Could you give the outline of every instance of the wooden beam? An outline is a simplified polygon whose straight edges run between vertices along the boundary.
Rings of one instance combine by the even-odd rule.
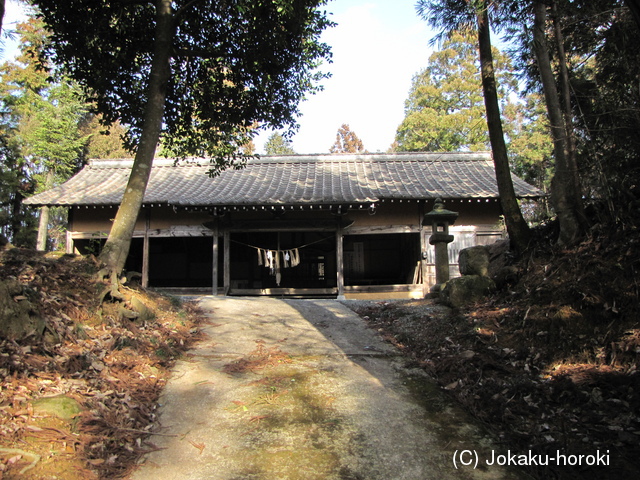
[[[70,234],[72,239],[79,239],[77,240],[84,239],[107,239],[109,231],[101,232],[103,231],[87,232],[81,232],[71,231],[67,233]]]
[[[219,267],[218,263],[219,253],[219,228],[217,224],[216,224],[213,230],[212,239],[212,295],[218,295],[218,277]]]
[[[429,280],[427,263],[427,259],[426,255],[430,246],[428,242],[427,233],[425,229],[423,228],[420,234],[421,270],[422,268],[421,275],[422,279],[423,293],[425,297],[429,292],[430,284]]]
[[[224,250],[223,271],[223,293],[225,296],[229,294],[230,290],[231,265],[230,256],[230,248],[231,244],[230,237],[230,232],[225,229],[223,237],[224,244],[223,246]]]
[[[146,209],[145,218],[145,228],[143,240],[143,249],[142,272],[142,288],[148,288],[149,282],[149,229],[151,221],[150,217],[151,213],[151,209]]]
[[[149,235],[153,237],[185,237],[200,236],[207,237],[211,235],[211,230],[200,225],[176,225],[168,228],[158,229],[149,229]]]
[[[344,289],[345,293],[374,293],[397,292],[422,292],[422,285],[418,284],[400,284],[398,285],[375,285],[353,286],[345,286]]]
[[[337,292],[336,288],[291,288],[279,287],[277,288],[253,289],[234,289],[231,295],[254,296],[335,296]]]
[[[304,232],[313,231],[335,231],[337,222],[333,219],[303,220],[288,220],[280,219],[276,221],[272,220],[253,220],[235,221],[230,224],[225,226],[230,232],[262,232],[285,231],[300,231]],[[349,225],[354,222],[349,221]]]
[[[344,299],[344,241],[343,229],[339,228],[336,232],[336,257],[337,275],[337,279],[338,299]]]
[[[384,225],[362,226],[351,226],[346,234],[350,235],[384,234],[405,233],[418,233],[421,229],[420,224],[416,225]]]

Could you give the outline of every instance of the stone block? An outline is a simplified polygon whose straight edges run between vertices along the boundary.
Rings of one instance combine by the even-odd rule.
[[[495,290],[495,284],[493,280],[486,276],[474,275],[468,275],[460,277],[454,278],[446,282],[440,293],[440,297],[443,302],[451,307],[458,308],[470,303],[481,300],[487,295]]]
[[[460,273],[463,275],[471,275],[488,276],[489,262],[489,249],[481,245],[467,248],[461,250],[458,257]]]
[[[21,284],[15,279],[10,278],[0,282],[0,339],[21,340],[33,335],[40,339],[45,329],[45,322],[38,314],[33,306],[25,295]]]

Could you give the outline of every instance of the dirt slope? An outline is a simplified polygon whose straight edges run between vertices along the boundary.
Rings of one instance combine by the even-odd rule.
[[[15,303],[29,302],[32,315],[43,320],[44,330],[17,340],[0,339],[0,479],[27,478],[35,480],[56,478],[77,479],[117,478],[126,474],[146,448],[142,445],[154,420],[157,399],[177,355],[186,349],[198,336],[199,313],[189,306],[182,308],[165,298],[148,293],[129,291],[149,308],[141,318],[128,319],[120,303],[99,304],[98,297],[105,286],[92,280],[97,267],[92,260],[69,256],[49,256],[29,250],[11,249],[0,252],[0,279],[11,279],[21,284],[22,292],[14,292],[8,300]]]
[[[595,230],[587,241],[570,250],[553,247],[550,240],[541,235],[535,249],[515,265],[517,273],[488,301],[458,311],[422,314],[424,301],[362,304],[356,309],[391,342],[398,346],[421,367],[434,376],[443,388],[502,438],[509,449],[521,452],[583,454],[588,455],[608,451],[610,464],[606,468],[594,466],[533,466],[529,472],[539,478],[588,479],[615,478],[640,478],[640,326],[639,322],[640,234],[634,227],[617,231]]]
[[[502,439],[507,449],[545,453],[588,454],[608,450],[610,465],[603,467],[537,466],[528,470],[539,478],[640,478],[640,340],[639,309],[640,231],[630,228],[594,230],[587,241],[572,249],[557,249],[542,235],[536,248],[516,265],[515,274],[504,281],[501,290],[486,302],[453,312],[443,309],[423,308],[426,301],[358,304],[357,310],[388,340],[400,347],[410,361],[436,378],[442,388]],[[153,312],[145,319],[127,319],[117,303],[100,306],[97,299],[102,286],[91,280],[96,267],[89,259],[50,257],[26,250],[15,249],[0,252],[0,280],[14,277],[24,290],[11,296],[11,302],[29,301],[47,324],[42,337],[0,341],[0,478],[50,478],[81,479],[124,477],[142,452],[155,416],[156,401],[176,356],[198,338],[198,312],[180,309],[165,298],[139,293],[139,299]],[[38,402],[50,398],[62,399],[62,406],[52,413],[51,406]]]

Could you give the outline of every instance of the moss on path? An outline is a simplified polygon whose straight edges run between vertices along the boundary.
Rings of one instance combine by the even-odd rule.
[[[491,444],[481,431],[452,406],[422,373],[406,369],[396,351],[386,344],[351,311],[336,301],[220,298],[204,298],[201,305],[210,311],[211,323],[205,330],[209,336],[178,365],[163,397],[158,430],[152,440],[159,450],[148,455],[145,463],[131,478],[135,480],[181,479],[250,480],[419,480],[433,478],[518,478],[515,474],[496,467],[480,469],[455,469],[452,461],[455,450],[465,448],[475,449],[482,455],[489,455]]]

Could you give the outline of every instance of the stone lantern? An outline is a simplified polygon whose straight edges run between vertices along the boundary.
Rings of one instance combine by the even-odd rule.
[[[431,292],[435,293],[439,292],[443,284],[449,280],[448,244],[454,240],[454,236],[449,234],[449,226],[454,224],[458,216],[458,212],[451,211],[444,208],[444,201],[440,198],[436,198],[433,210],[425,214],[422,224],[424,226],[432,225],[432,234],[428,242],[435,247],[435,252],[436,284],[431,288]]]

